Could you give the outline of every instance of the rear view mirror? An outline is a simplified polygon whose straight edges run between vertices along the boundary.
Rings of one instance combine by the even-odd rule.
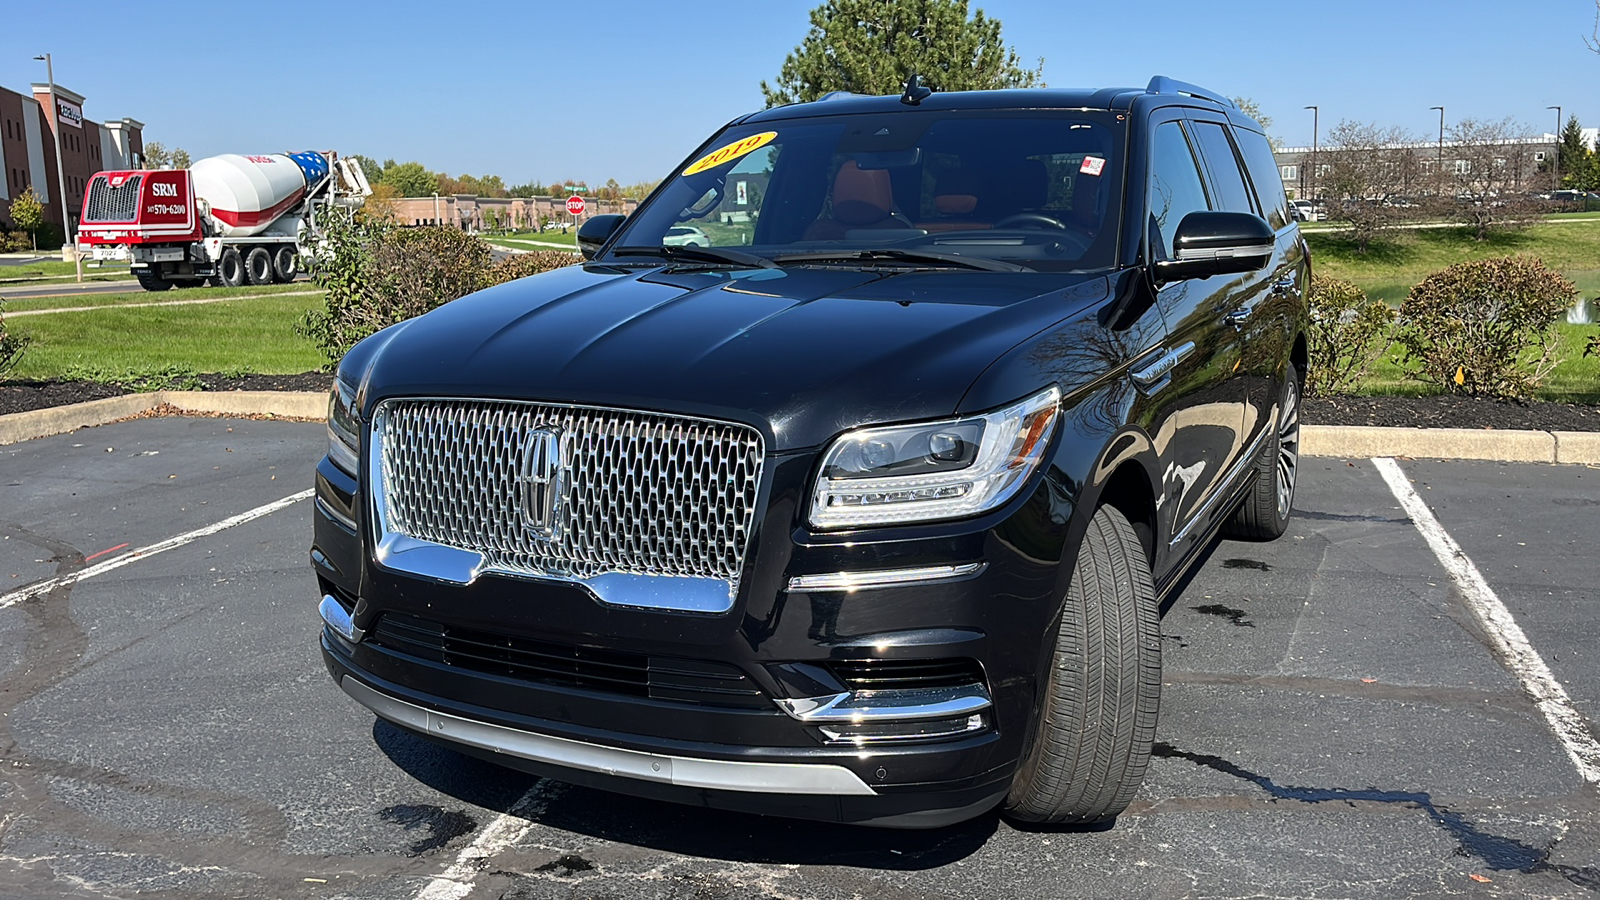
[[[1180,223],[1174,237],[1174,259],[1156,262],[1152,269],[1158,285],[1187,279],[1256,271],[1267,265],[1275,246],[1276,234],[1261,217],[1248,213],[1201,211],[1187,214]]]

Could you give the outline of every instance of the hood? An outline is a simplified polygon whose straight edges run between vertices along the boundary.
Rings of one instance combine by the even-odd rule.
[[[816,267],[740,271],[655,269],[629,272],[592,265],[571,267],[513,282],[455,301],[386,333],[370,370],[366,400],[371,403],[393,396],[466,396],[576,403],[656,410],[748,422],[766,432],[772,449],[782,451],[815,446],[849,427],[939,417],[954,413],[971,384],[990,364],[1028,337],[1104,296],[1104,276],[935,270],[877,271]]]

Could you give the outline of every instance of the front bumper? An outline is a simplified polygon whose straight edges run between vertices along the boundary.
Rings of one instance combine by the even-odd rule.
[[[484,575],[468,586],[429,582],[375,565],[362,539],[355,481],[324,460],[319,469],[314,564],[325,594],[322,651],[330,672],[348,696],[395,725],[472,755],[572,783],[715,808],[893,827],[938,827],[983,813],[1001,802],[1026,746],[1061,587],[1058,581],[1066,515],[1049,486],[987,520],[873,541],[810,535],[792,529],[794,493],[780,489],[788,471],[776,465],[774,494],[752,548],[753,564],[730,613],[698,615],[607,606],[577,586]],[[705,661],[735,669],[759,692],[758,704],[731,708],[655,694],[628,696],[587,683],[538,683],[492,667],[455,665],[448,652],[420,653],[382,638],[384,618],[442,621],[449,628],[507,635],[507,643],[554,641],[594,654],[626,650],[651,659]],[[967,690],[899,697],[899,714],[859,702],[832,674],[835,663],[973,661],[982,674],[983,702]],[[940,716],[981,715],[982,727],[929,739],[910,733],[881,741],[850,739],[852,726],[875,719],[913,723]],[[959,577],[881,584],[795,589],[795,576],[960,565]]]

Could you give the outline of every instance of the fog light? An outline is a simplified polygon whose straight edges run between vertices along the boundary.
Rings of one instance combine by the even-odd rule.
[[[861,744],[881,742],[955,737],[983,730],[986,726],[985,718],[981,713],[950,718],[901,721],[870,721],[830,724],[819,729],[830,742]]]

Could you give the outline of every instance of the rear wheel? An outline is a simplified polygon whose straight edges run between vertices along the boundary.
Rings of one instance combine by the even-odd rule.
[[[245,269],[250,284],[259,286],[271,284],[273,280],[273,274],[272,255],[267,248],[258,246],[250,249],[245,257]]]
[[[1127,808],[1144,777],[1154,740],[1161,684],[1160,629],[1156,597],[1144,547],[1123,512],[1107,505],[1097,510],[1089,523],[1073,569],[1030,750],[1024,758],[1003,806],[1007,814],[1020,821],[1055,824],[1085,824],[1110,820]]]
[[[285,283],[292,282],[298,273],[298,259],[295,247],[288,245],[281,245],[272,255],[273,278],[276,283]]]
[[[173,282],[163,277],[152,269],[142,269],[135,273],[138,282],[145,291],[156,292],[166,291],[173,286]]]
[[[236,248],[229,247],[222,252],[217,264],[217,271],[223,285],[229,287],[238,287],[244,285],[246,281],[244,262]]]
[[[1282,386],[1272,433],[1266,440],[1254,463],[1256,474],[1256,482],[1223,530],[1228,537],[1250,540],[1274,540],[1286,531],[1292,511],[1298,472],[1300,440],[1300,374],[1291,364]]]

